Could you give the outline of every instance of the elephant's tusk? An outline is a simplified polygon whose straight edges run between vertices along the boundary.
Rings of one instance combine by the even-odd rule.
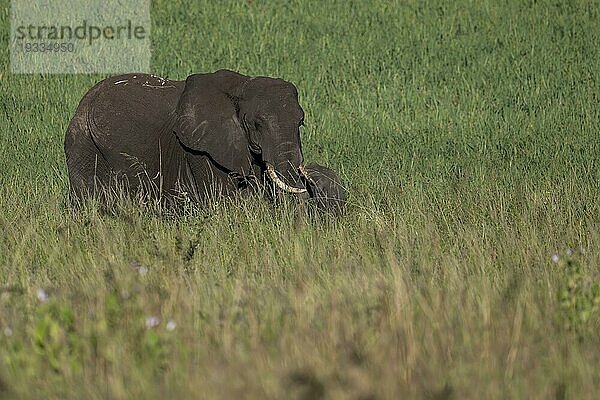
[[[300,173],[308,180],[312,182],[312,178],[311,178],[309,173],[308,172],[304,167],[303,165],[300,165],[299,168]]]
[[[302,193],[306,192],[306,189],[293,187],[288,185],[281,180],[277,175],[274,168],[271,164],[267,164],[267,171],[270,177],[277,187],[284,191],[292,193]]]

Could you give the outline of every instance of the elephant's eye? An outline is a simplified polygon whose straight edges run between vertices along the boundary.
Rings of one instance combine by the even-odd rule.
[[[258,117],[253,121],[254,125],[254,127],[256,130],[260,130],[267,125],[262,117]]]

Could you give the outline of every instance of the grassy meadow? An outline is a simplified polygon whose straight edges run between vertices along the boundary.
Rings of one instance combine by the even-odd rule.
[[[600,396],[600,9],[592,0],[419,2],[415,1],[205,1],[157,0],[152,3],[152,73],[174,79],[226,67],[247,74],[280,77],[296,84],[307,119],[302,135],[305,157],[339,171],[350,193],[346,213],[340,218],[307,219],[291,200],[274,206],[258,198],[219,201],[203,209],[191,205],[182,211],[150,210],[125,201],[107,216],[91,205],[78,212],[70,209],[63,147],[64,133],[81,96],[104,75],[13,75],[9,68],[9,1],[1,0],[0,139],[0,399],[238,399],[464,399],[594,399]]]

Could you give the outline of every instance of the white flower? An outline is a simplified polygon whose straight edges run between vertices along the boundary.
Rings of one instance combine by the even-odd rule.
[[[558,263],[560,259],[559,255],[555,253],[556,254],[553,254],[551,258],[552,262],[557,263]]]
[[[573,250],[569,248],[566,253],[567,253],[568,256],[572,256],[573,252]]]
[[[135,261],[130,264],[132,269],[140,275],[143,276],[147,274],[149,270],[147,266],[142,265],[136,261]]]
[[[37,291],[37,297],[39,301],[43,302],[47,302],[49,298],[49,296],[45,290],[41,288],[40,287]]]
[[[169,320],[166,325],[166,329],[169,331],[174,331],[177,325],[175,321],[171,320]]]
[[[9,327],[5,327],[3,331],[4,335],[7,337],[9,337],[13,335],[13,332],[11,328]]]
[[[160,322],[160,319],[156,316],[151,316],[146,319],[146,325],[148,328],[152,328],[158,326]]]

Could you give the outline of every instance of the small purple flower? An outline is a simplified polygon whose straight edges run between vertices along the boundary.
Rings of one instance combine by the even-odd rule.
[[[166,329],[169,331],[174,331],[177,325],[175,321],[171,320],[169,320],[166,325]]]
[[[44,303],[48,301],[49,297],[48,293],[43,289],[41,288],[40,287],[37,291],[37,296],[38,300]]]
[[[573,250],[570,248],[569,248],[566,253],[567,253],[568,256],[572,256],[573,254]]]
[[[591,285],[591,281],[588,279],[587,279],[583,282],[583,286],[585,289],[589,289]]]
[[[151,316],[146,319],[146,326],[149,328],[153,328],[159,325],[160,321],[160,319],[156,316]]]
[[[552,262],[557,263],[558,263],[560,259],[559,255],[555,253],[556,254],[553,254],[551,258]]]

